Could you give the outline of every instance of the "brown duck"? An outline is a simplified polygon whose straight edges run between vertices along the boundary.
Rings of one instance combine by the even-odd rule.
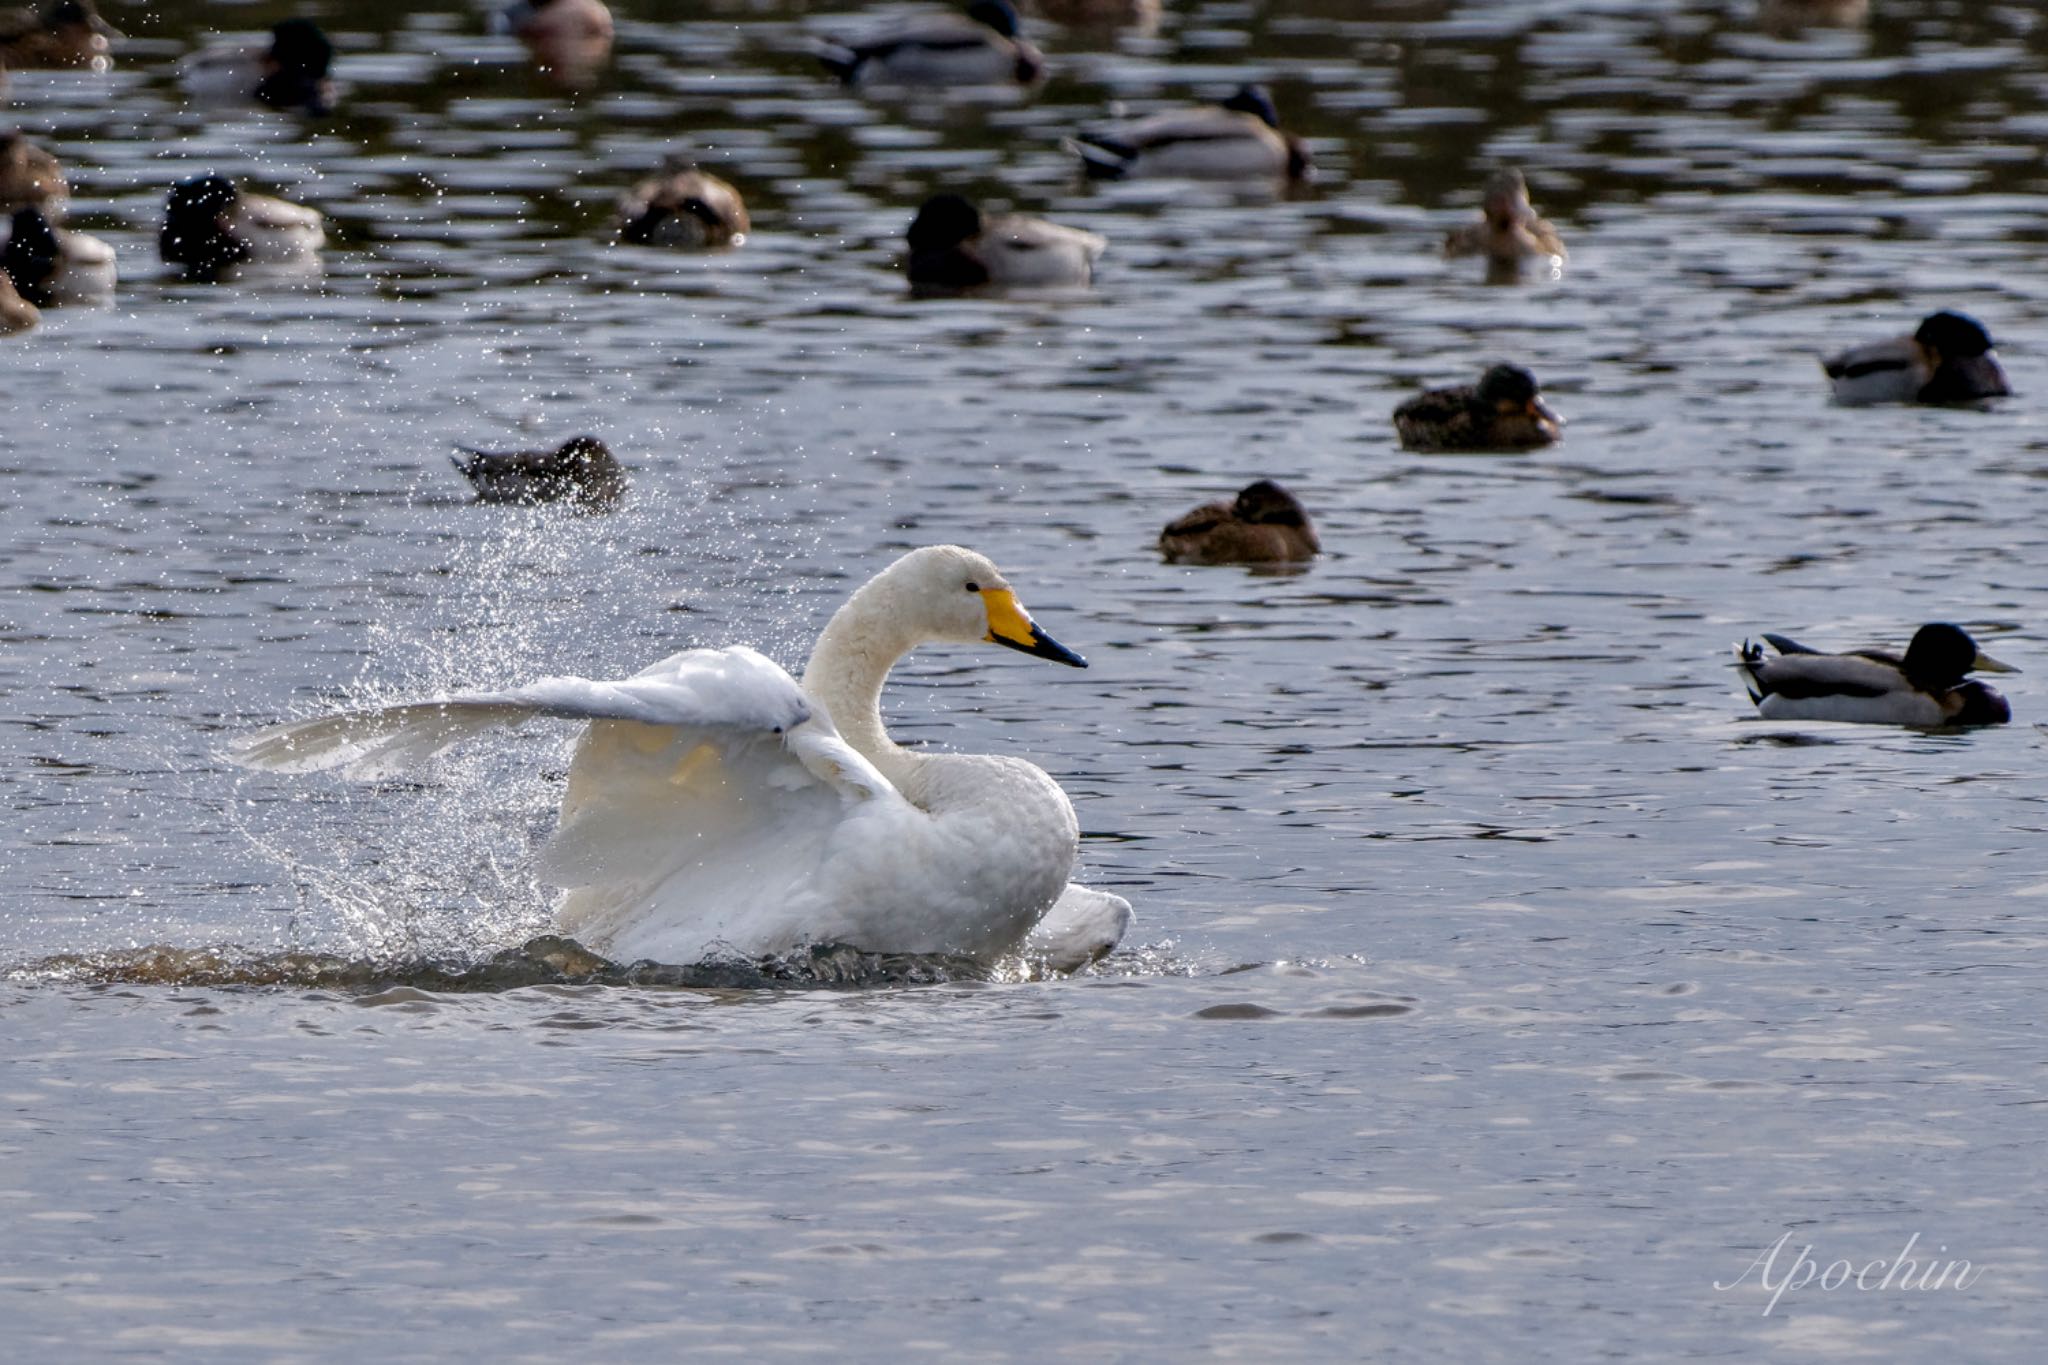
[[[580,510],[594,512],[607,511],[616,505],[626,490],[625,469],[600,439],[579,435],[552,451],[514,452],[488,452],[462,447],[463,455],[455,458],[456,467],[473,483],[480,502],[528,505],[559,501],[571,502]]]
[[[1259,480],[1245,487],[1231,500],[1206,503],[1169,524],[1160,535],[1158,547],[1170,564],[1241,564],[1309,561],[1320,552],[1320,543],[1306,510],[1292,494],[1271,480]]]

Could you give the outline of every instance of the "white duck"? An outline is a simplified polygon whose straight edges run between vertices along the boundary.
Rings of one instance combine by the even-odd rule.
[[[359,777],[388,774],[488,728],[546,716],[589,721],[573,757],[557,830],[540,856],[543,877],[567,889],[555,912],[561,930],[614,959],[690,963],[717,956],[763,957],[810,944],[840,944],[871,952],[955,955],[988,962],[1025,947],[1067,970],[1110,951],[1129,923],[1130,905],[1120,897],[1069,885],[1079,831],[1069,799],[1045,772],[1020,758],[908,752],[888,739],[879,711],[880,689],[895,662],[921,643],[988,641],[1076,667],[1086,662],[1037,628],[991,560],[960,547],[913,550],[859,589],[834,615],[817,641],[801,683],[746,646],[680,652],[623,681],[554,677],[506,691],[471,693],[271,727],[239,741],[233,756],[247,766],[287,772],[339,768]]]

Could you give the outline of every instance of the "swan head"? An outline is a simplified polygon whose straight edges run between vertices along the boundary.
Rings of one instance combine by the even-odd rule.
[[[1087,667],[1085,659],[1054,640],[1034,623],[1006,579],[989,558],[959,546],[934,546],[912,551],[891,565],[868,586],[882,595],[888,611],[913,627],[922,641],[995,643],[1037,657],[1076,667]]]

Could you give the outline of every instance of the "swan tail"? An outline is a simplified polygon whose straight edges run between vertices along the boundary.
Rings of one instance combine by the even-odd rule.
[[[404,704],[372,710],[347,712],[261,728],[233,742],[227,754],[239,765],[253,769],[291,773],[337,770],[357,779],[383,779],[422,763],[465,739],[500,725],[518,725],[538,713],[534,707],[511,702],[447,700]]]

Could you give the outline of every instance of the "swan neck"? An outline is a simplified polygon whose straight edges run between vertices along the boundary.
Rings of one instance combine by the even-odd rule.
[[[834,614],[815,644],[804,671],[802,687],[813,700],[823,704],[843,739],[894,781],[913,756],[895,745],[886,735],[880,711],[880,693],[890,671],[918,642],[898,625],[899,618],[869,585],[854,595]]]

